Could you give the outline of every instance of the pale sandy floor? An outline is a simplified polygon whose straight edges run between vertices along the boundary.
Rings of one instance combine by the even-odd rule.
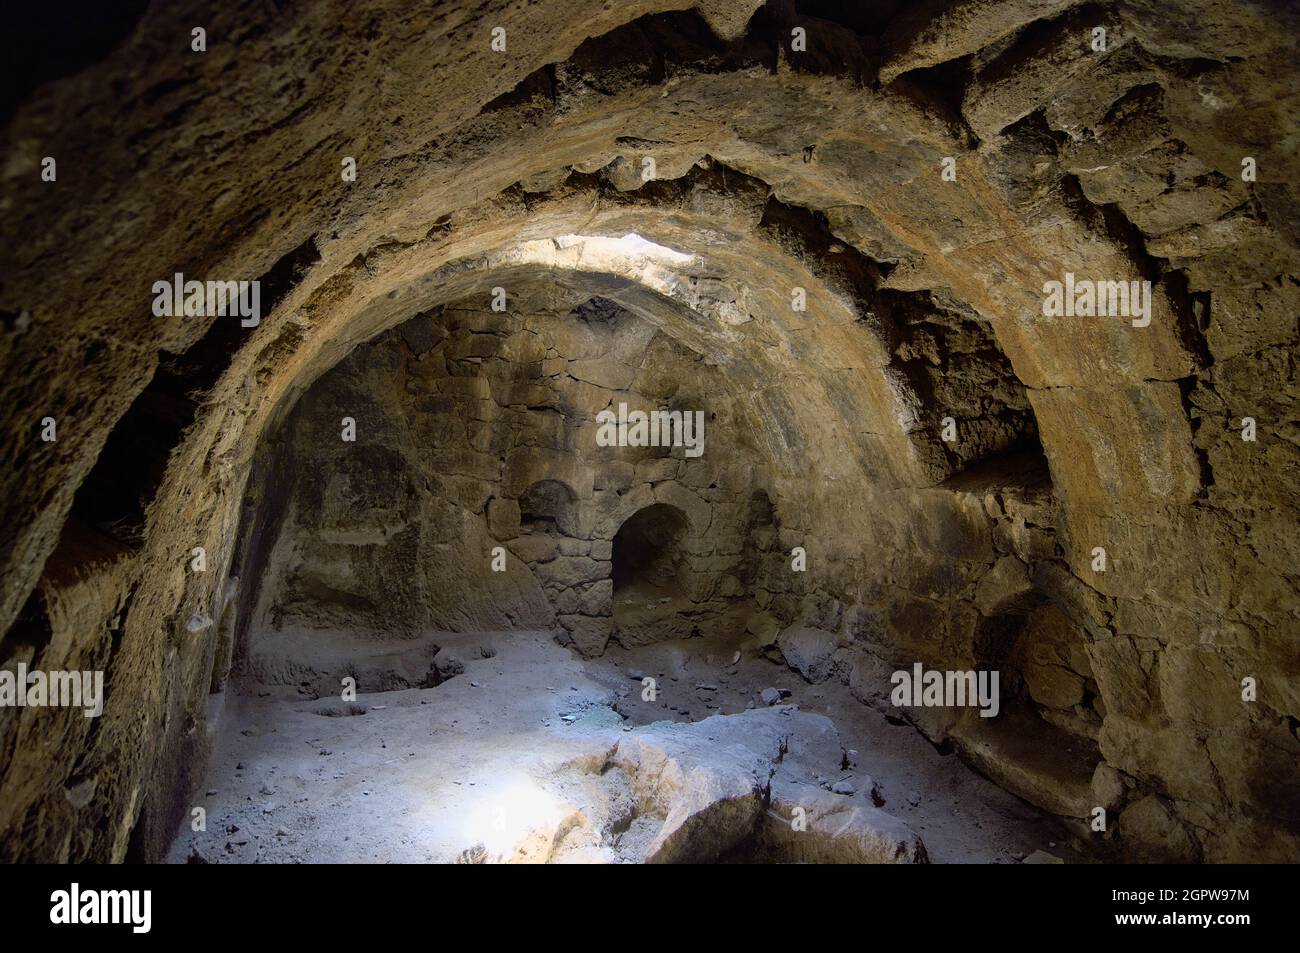
[[[890,724],[883,715],[857,702],[839,683],[808,685],[793,670],[749,655],[732,665],[733,648],[696,639],[625,650],[613,645],[604,658],[584,662],[541,632],[440,636],[437,641],[465,661],[465,672],[436,687],[360,695],[354,707],[335,699],[307,700],[288,687],[239,686],[228,693],[204,787],[193,798],[206,812],[206,832],[180,831],[168,859],[174,862],[447,862],[472,843],[506,841],[513,835],[503,818],[547,812],[549,799],[566,783],[559,765],[591,748],[593,737],[621,731],[620,712],[631,726],[664,719],[697,721],[712,714],[742,712],[763,687],[784,688],[802,709],[832,716],[844,747],[859,751],[859,773],[872,776],[884,797],[883,810],[907,822],[923,839],[932,862],[1014,862],[1039,848],[1076,861],[1057,822],[982,778],[951,755],[942,755],[912,728]],[[657,678],[658,699],[644,703],[631,673]],[[477,647],[490,644],[498,654],[482,659]]]

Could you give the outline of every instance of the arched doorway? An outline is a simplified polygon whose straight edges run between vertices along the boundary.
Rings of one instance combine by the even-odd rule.
[[[683,585],[684,557],[681,544],[688,531],[687,516],[670,504],[655,503],[632,514],[620,527],[613,540],[611,570],[614,592],[614,619],[620,642],[631,644],[690,635],[694,625],[681,613],[692,605]]]

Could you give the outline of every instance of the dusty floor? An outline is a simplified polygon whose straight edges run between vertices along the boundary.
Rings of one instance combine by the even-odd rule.
[[[170,851],[171,862],[441,862],[463,859],[477,844],[507,855],[530,836],[530,826],[564,827],[562,803],[584,805],[590,781],[571,767],[590,755],[593,743],[656,721],[690,722],[765,707],[758,694],[765,688],[782,689],[801,711],[830,714],[843,748],[857,751],[857,768],[844,768],[825,757],[799,779],[827,789],[840,780],[873,791],[875,806],[905,823],[923,841],[931,862],[1010,863],[1044,850],[1071,862],[1080,860],[1058,822],[978,776],[955,756],[941,754],[911,727],[891,724],[882,714],[855,701],[837,681],[810,686],[794,671],[750,653],[733,662],[735,648],[695,638],[626,650],[613,645],[603,658],[587,662],[555,644],[547,633],[438,635],[441,651],[461,658],[465,671],[434,687],[362,694],[351,705],[336,698],[307,699],[292,687],[245,683],[228,693],[203,790],[196,793],[194,806],[205,810],[206,830],[195,832],[185,823]],[[624,855],[594,842],[551,859],[620,860]],[[641,677],[656,678],[656,701],[642,701]],[[515,850],[515,859],[533,859],[528,850]]]

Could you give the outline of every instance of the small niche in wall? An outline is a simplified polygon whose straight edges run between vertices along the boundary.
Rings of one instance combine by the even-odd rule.
[[[532,484],[519,498],[521,530],[525,533],[573,536],[577,535],[577,511],[575,494],[564,483],[554,480],[542,480]]]

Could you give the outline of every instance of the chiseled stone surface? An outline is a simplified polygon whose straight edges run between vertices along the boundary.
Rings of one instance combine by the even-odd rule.
[[[267,534],[269,554],[245,637],[250,644],[266,632],[305,627],[358,633],[359,638],[412,638],[427,630],[456,631],[562,628],[564,641],[587,655],[600,654],[610,636],[655,637],[657,630],[616,625],[612,573],[613,536],[634,512],[658,504],[673,508],[684,524],[675,581],[688,600],[692,628],[717,626],[756,572],[748,541],[762,501],[765,463],[737,438],[743,404],[697,358],[647,322],[606,300],[577,291],[550,290],[555,306],[524,315],[475,310],[467,304],[442,310],[444,337],[418,354],[408,345],[413,331],[406,324],[361,347],[312,387],[283,427],[280,466],[288,473],[284,519]],[[706,487],[688,488],[676,479],[687,459],[684,448],[597,446],[595,414],[622,403],[638,411],[687,406],[705,414],[704,447],[722,463]],[[564,357],[596,346],[623,370],[621,387],[590,386],[575,393],[573,363]],[[340,422],[350,415],[356,422],[356,441],[342,440]],[[482,399],[465,383],[486,378],[489,397]],[[666,386],[664,367],[677,367],[684,377]],[[546,374],[547,360],[561,361],[559,373]],[[504,549],[498,571],[491,570],[497,546]]]
[[[660,501],[687,513],[690,602],[769,643],[793,625],[840,638],[834,671],[867,700],[889,691],[879,672],[854,672],[855,651],[898,667],[1002,667],[1007,700],[1080,756],[1059,766],[1004,738],[980,755],[978,732],[954,732],[959,749],[1004,782],[1079,817],[1078,790],[1101,792],[1121,814],[1098,845],[1136,859],[1293,860],[1300,856],[1296,533],[1297,156],[1289,126],[1297,108],[1297,13],[1280,5],[1129,0],[1094,14],[1054,0],[939,0],[837,21],[797,16],[792,6],[651,0],[523,4],[494,0],[419,8],[379,0],[317,3],[269,14],[155,4],[18,99],[6,120],[0,346],[5,491],[0,500],[0,658],[45,668],[106,668],[111,688],[99,722],[56,708],[0,711],[0,858],[103,861],[160,856],[204,757],[208,695],[264,621],[303,619],[367,629],[551,623],[588,653],[614,635],[601,590],[613,553],[597,553],[631,514]],[[727,408],[710,433],[736,456],[592,465],[571,440],[611,393],[672,398],[680,389]],[[178,271],[199,279],[263,280],[261,323],[151,315],[151,286]],[[1043,317],[1044,282],[1151,280],[1151,324],[1115,317]],[[519,542],[512,505],[542,479],[564,484],[576,505],[554,517],[558,537],[592,544],[586,554]],[[347,410],[359,439],[304,458],[294,410],[316,382],[337,401],[328,440]],[[560,316],[596,297],[636,315],[644,337],[593,331],[607,314],[530,328],[530,315]],[[478,561],[500,543],[522,570],[494,581]],[[936,738],[953,730],[952,719],[917,709],[914,720]],[[208,52],[189,52],[189,30],[206,22]],[[509,289],[508,314],[487,311],[494,287]],[[492,27],[507,29],[509,53],[490,52]],[[39,180],[44,156],[58,157],[57,183]],[[44,416],[58,418],[57,442],[40,441]],[[311,512],[310,537],[280,531]],[[356,158],[357,182],[339,179],[344,156]],[[807,51],[789,49],[795,26],[807,30]],[[790,571],[793,548],[806,550],[807,572]]]

